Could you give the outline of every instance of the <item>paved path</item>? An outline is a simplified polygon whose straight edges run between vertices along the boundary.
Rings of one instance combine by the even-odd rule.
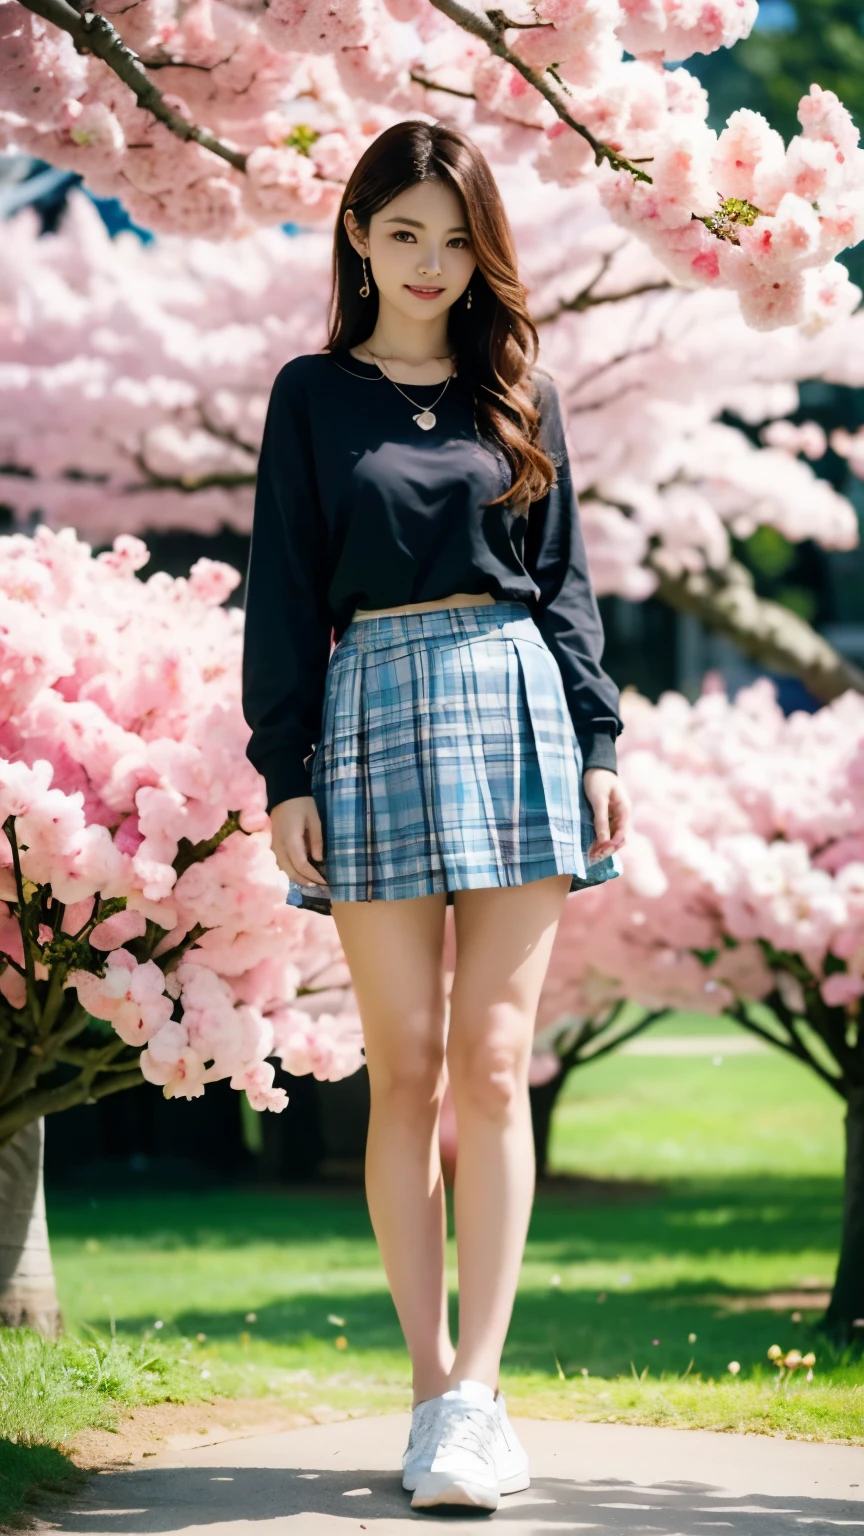
[[[478,1522],[496,1521],[503,1536],[569,1536],[573,1533],[667,1536],[788,1536],[864,1528],[864,1447],[836,1446],[763,1437],[588,1423],[513,1419],[532,1461],[532,1488],[503,1497],[495,1514],[447,1515],[410,1511],[410,1495],[401,1488],[401,1457],[409,1426],[408,1413],[337,1422],[161,1455],[140,1469],[106,1471],[94,1477],[85,1492],[49,1523],[66,1536],[135,1536],[139,1533],[180,1533],[184,1536],[350,1536],[365,1529],[376,1536],[395,1536],[420,1523],[446,1528],[449,1533],[477,1532]]]

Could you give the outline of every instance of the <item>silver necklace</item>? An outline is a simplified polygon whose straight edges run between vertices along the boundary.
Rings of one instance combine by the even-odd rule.
[[[431,406],[437,405],[450,383],[452,378],[456,376],[457,371],[454,367],[454,372],[445,380],[444,385],[439,395],[429,406],[421,407],[412,418],[422,430],[427,431],[436,426],[437,418]],[[381,361],[376,355],[369,353],[375,360],[382,374],[412,405],[416,406],[420,404],[412,399],[386,372],[381,366]]]

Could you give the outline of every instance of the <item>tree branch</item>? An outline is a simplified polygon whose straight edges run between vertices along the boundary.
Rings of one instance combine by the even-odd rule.
[[[846,1098],[842,1079],[828,1072],[805,1047],[796,1031],[790,1030],[791,1040],[784,1041],[751,1019],[744,1004],[740,1004],[736,1007],[725,1010],[727,1014],[735,1019],[741,1026],[809,1067],[842,1098]]]
[[[142,455],[135,455],[135,463],[143,478],[142,483],[130,485],[128,489],[130,495],[153,490],[174,490],[190,494],[212,488],[234,490],[247,486],[254,486],[257,476],[257,470],[206,473],[199,475],[189,474],[176,478],[159,475],[149,469]]]
[[[848,690],[864,693],[864,671],[843,657],[805,621],[785,607],[757,595],[752,576],[741,563],[732,560],[723,569],[673,574],[664,569],[661,551],[653,551],[647,563],[658,577],[657,596],[678,611],[699,618],[708,628],[731,639],[745,654],[765,668],[797,676],[819,702],[827,704]]]
[[[140,1069],[134,1069],[107,1079],[105,1082],[92,1082],[80,1076],[64,1084],[26,1097],[20,1103],[0,1114],[0,1147],[32,1120],[87,1102],[92,1102],[141,1083],[144,1079]]]
[[[544,313],[531,315],[537,326],[553,322],[565,313],[579,313],[600,305],[620,303],[632,298],[639,297],[647,293],[668,291],[675,286],[670,280],[663,280],[644,283],[631,289],[611,294],[595,295],[592,291],[602,274],[599,273],[586,288],[569,300],[561,300],[550,310]]]
[[[76,1003],[65,1023],[39,1047],[31,1049],[24,1064],[11,1079],[4,1094],[4,1102],[13,1103],[17,1098],[25,1096],[41,1075],[54,1066],[57,1054],[65,1045],[86,1029],[90,1016],[80,1004]]]
[[[171,109],[158,89],[148,77],[138,56],[126,46],[111,22],[99,13],[88,10],[82,15],[66,0],[18,0],[22,6],[68,34],[72,39],[78,52],[91,54],[104,62],[121,81],[133,92],[140,107],[151,114],[181,140],[195,142],[241,172],[246,168],[247,155],[224,144],[207,130],[189,122]]]
[[[431,0],[432,5],[462,29],[483,41],[491,52],[515,68],[532,87],[552,105],[558,116],[588,143],[594,153],[595,163],[599,166],[605,159],[614,170],[626,170],[637,180],[651,183],[652,178],[636,165],[596,138],[587,127],[574,119],[569,109],[569,94],[545,71],[537,71],[525,62],[504,40],[504,31],[513,25],[501,11],[476,11],[461,0]]]
[[[576,1058],[576,1063],[580,1065],[595,1061],[617,1049],[644,1031],[647,1027],[670,1014],[672,1010],[668,1008],[663,1008],[648,1014],[632,1026],[623,1031],[612,1040],[606,1042],[596,1050],[588,1053],[579,1053]],[[598,1030],[593,1039],[603,1032]]]
[[[30,916],[23,888],[23,881],[14,815],[9,815],[3,824],[3,829],[9,842],[12,855],[14,875],[16,886],[19,925],[21,933],[25,967],[25,986],[28,1003],[37,1024],[40,1018],[41,1012],[35,976],[35,966],[29,939]]]
[[[412,70],[409,74],[411,80],[427,89],[450,94],[465,99],[476,100],[474,92],[440,84]]]

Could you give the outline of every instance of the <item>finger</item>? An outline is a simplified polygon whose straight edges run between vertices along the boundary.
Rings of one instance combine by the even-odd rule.
[[[297,833],[289,840],[287,852],[291,862],[298,873],[298,879],[296,883],[310,883],[323,885],[327,883],[318,871],[309,863],[305,841],[302,833]]]
[[[610,836],[608,796],[604,794],[603,796],[597,795],[597,802],[594,806],[594,818],[595,846],[601,847],[608,843]]]
[[[614,798],[611,808],[611,820],[614,846],[617,848],[623,846],[631,820],[631,808],[628,800],[624,796]]]
[[[310,817],[308,828],[308,838],[311,857],[319,862],[323,860],[323,838],[320,817],[316,815]]]

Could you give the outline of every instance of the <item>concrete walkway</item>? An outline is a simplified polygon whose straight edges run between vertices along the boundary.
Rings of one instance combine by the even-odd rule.
[[[566,1536],[578,1532],[688,1536],[724,1532],[732,1536],[786,1536],[798,1532],[864,1529],[864,1447],[789,1441],[765,1437],[560,1421],[512,1420],[531,1458],[532,1488],[503,1497],[495,1514],[436,1514],[410,1511],[410,1495],[401,1488],[401,1457],[411,1419],[404,1413],[325,1424],[160,1455],[141,1468],[95,1474],[85,1491],[42,1527],[75,1536],[135,1536],[139,1533],[206,1533],[210,1536],[343,1536],[362,1531],[394,1536],[420,1524],[444,1526],[449,1533],[476,1532],[478,1522],[495,1521],[507,1536]]]

